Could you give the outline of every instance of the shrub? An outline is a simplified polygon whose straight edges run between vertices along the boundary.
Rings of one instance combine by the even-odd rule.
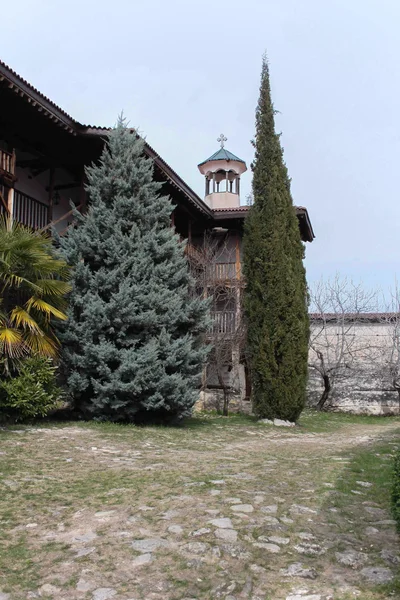
[[[43,417],[56,407],[62,396],[62,391],[57,385],[55,375],[56,368],[49,359],[41,357],[29,357],[22,362],[17,377],[9,378],[0,382],[0,418],[5,421],[21,422],[38,417]]]
[[[397,528],[400,533],[400,450],[398,450],[395,457],[394,466],[393,480],[392,489],[392,509],[393,515],[397,523]]]

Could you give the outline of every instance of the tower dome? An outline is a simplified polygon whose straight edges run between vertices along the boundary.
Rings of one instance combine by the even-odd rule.
[[[220,149],[207,159],[198,165],[199,170],[205,177],[205,203],[213,209],[224,208],[231,208],[240,206],[240,177],[247,169],[246,163],[241,159],[229,151],[225,147],[226,138],[222,133],[217,141],[220,142]]]

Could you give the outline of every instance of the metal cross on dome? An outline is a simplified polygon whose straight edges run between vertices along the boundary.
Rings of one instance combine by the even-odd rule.
[[[221,148],[223,148],[225,143],[226,142],[228,138],[222,133],[221,132],[220,137],[217,138],[217,141],[220,142]]]

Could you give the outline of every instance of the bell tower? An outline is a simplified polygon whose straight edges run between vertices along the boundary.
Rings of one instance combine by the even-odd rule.
[[[225,148],[226,137],[222,133],[217,140],[220,144],[220,149],[207,159],[198,165],[199,170],[205,177],[205,201],[208,206],[213,209],[232,208],[240,206],[240,177],[247,169],[246,163]]]

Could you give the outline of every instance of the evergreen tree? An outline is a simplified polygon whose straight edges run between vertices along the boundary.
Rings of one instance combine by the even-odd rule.
[[[263,61],[259,101],[256,113],[255,159],[253,165],[253,187],[254,203],[245,222],[244,249],[244,270],[247,283],[245,294],[245,309],[248,321],[248,347],[251,369],[253,402],[255,413],[261,418],[278,418],[296,421],[305,404],[309,324],[308,319],[306,278],[303,264],[304,250],[290,190],[290,182],[285,164],[279,134],[275,133],[274,110],[271,98],[268,61],[264,56]]]
[[[153,181],[153,162],[144,156],[144,141],[131,133],[121,118],[109,137],[99,164],[87,169],[90,206],[86,215],[78,217],[78,223],[61,242],[62,250],[68,262],[73,266],[72,289],[70,296],[69,319],[60,336],[64,346],[63,363],[69,391],[75,401],[75,406],[85,417],[121,421],[159,420],[173,422],[190,415],[198,393],[197,387],[206,352],[202,340],[207,323],[207,303],[190,293],[192,284],[184,252],[184,245],[171,227],[170,218],[173,207],[168,197],[158,195],[162,184]]]

